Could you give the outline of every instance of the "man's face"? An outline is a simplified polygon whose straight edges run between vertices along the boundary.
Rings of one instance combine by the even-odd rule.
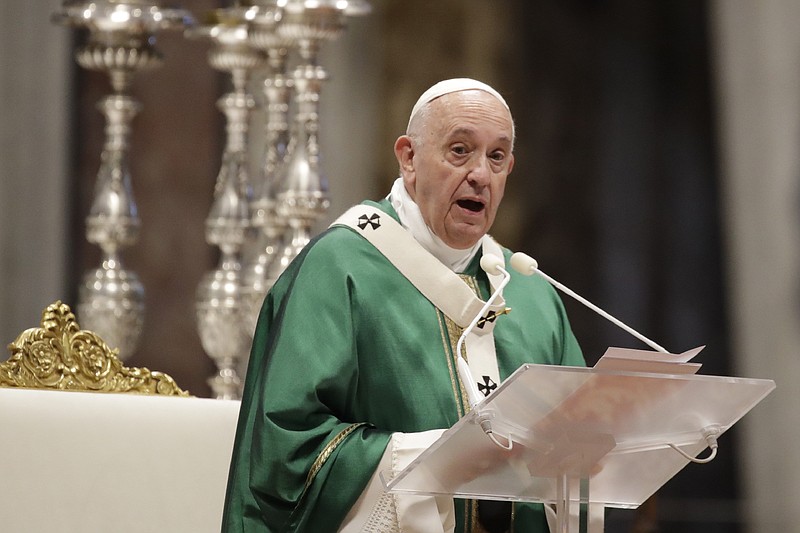
[[[490,229],[503,196],[507,176],[513,168],[513,126],[510,113],[497,99],[484,91],[470,90],[445,95],[429,103],[430,108],[416,119],[409,136],[401,136],[394,145],[406,189],[417,204],[428,227],[446,244],[455,249],[466,249],[478,242]]]

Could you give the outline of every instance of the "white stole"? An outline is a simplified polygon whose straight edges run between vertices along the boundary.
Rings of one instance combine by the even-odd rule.
[[[426,250],[390,215],[373,206],[356,204],[330,225],[347,226],[361,235],[380,251],[426,298],[461,328],[466,328],[485,304],[460,277]],[[487,396],[500,382],[493,332],[496,316],[505,310],[505,302],[501,294],[465,340],[468,363],[479,390]],[[502,248],[487,234],[482,240],[482,252],[503,258]],[[502,276],[489,274],[490,286],[499,286]]]

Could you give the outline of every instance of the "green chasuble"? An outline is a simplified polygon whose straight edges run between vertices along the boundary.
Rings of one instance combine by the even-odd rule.
[[[466,412],[455,365],[455,345],[462,330],[433,306],[373,245],[348,227],[333,227],[312,241],[279,278],[264,302],[254,337],[232,459],[223,522],[223,532],[335,532],[373,474],[393,432],[415,432],[452,426]],[[585,366],[582,354],[569,326],[561,300],[550,285],[538,276],[513,275],[503,294],[510,312],[497,318],[494,334],[500,376],[503,380],[524,363]],[[539,504],[514,504],[512,530],[516,532],[547,532],[543,511]],[[474,532],[475,503],[456,498],[457,532]],[[462,277],[486,298],[489,294],[489,283],[476,258]],[[388,201],[371,204],[397,218]]]

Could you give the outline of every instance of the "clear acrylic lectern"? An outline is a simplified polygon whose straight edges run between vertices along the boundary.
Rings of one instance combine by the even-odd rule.
[[[694,458],[704,450],[714,438],[725,432],[775,388],[773,380],[617,371],[531,364],[522,366],[489,396],[393,479],[386,481],[387,490],[408,493],[443,495],[466,498],[540,502],[556,506],[558,533],[602,531],[604,507],[636,508],[690,461],[675,448]]]

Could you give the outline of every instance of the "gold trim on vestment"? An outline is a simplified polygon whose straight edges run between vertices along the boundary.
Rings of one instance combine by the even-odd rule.
[[[323,449],[317,457],[311,467],[305,484],[304,491],[310,486],[316,476],[335,449],[355,430],[359,427],[367,425],[366,423],[354,423],[347,427],[335,436]]]
[[[443,351],[449,372],[454,400],[456,404],[457,414],[458,418],[464,417],[469,408],[468,399],[464,388],[458,376],[454,363],[456,355],[456,348],[452,341],[454,333],[453,327],[458,328],[456,324],[437,309],[436,313],[442,341],[443,345]]]
[[[447,330],[450,337],[451,348],[453,357],[457,357],[457,348],[458,342],[465,328],[460,327],[456,322],[446,317]],[[473,292],[480,298],[481,296],[476,277],[465,274],[457,274]],[[471,409],[468,396],[464,385],[459,378],[458,382],[465,413],[464,414],[468,413]],[[462,355],[465,361],[469,363],[469,357],[466,342],[462,347]]]

